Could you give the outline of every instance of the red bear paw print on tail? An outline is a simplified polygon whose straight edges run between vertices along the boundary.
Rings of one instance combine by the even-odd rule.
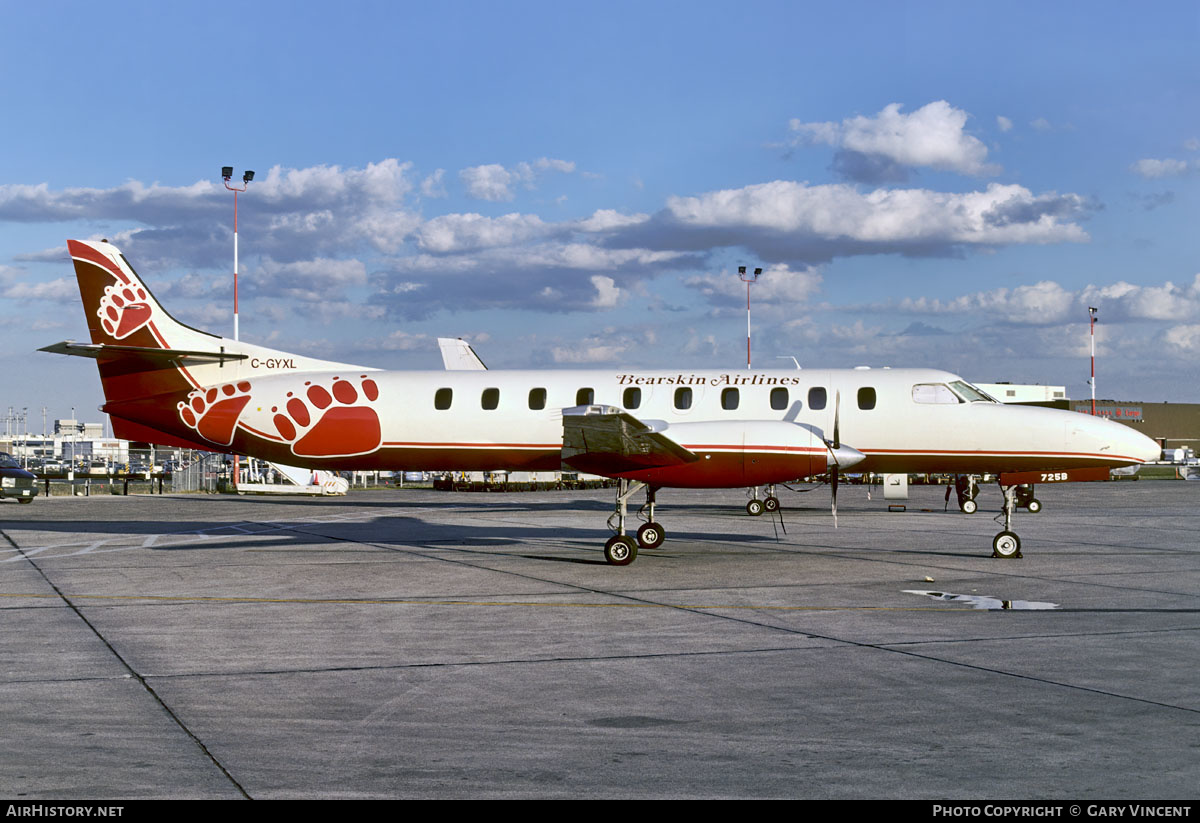
[[[178,412],[185,424],[194,429],[205,439],[214,443],[227,446],[232,443],[235,427],[242,411],[250,400],[250,382],[242,381],[208,389],[199,389],[190,393],[186,402],[177,403]]]
[[[105,287],[104,292],[99,302],[98,314],[102,327],[107,334],[116,339],[123,339],[144,326],[151,320],[152,310],[147,300],[147,294],[144,289],[136,285],[111,285]]]
[[[379,417],[372,405],[379,397],[378,385],[365,375],[360,375],[358,389],[352,381],[334,377],[328,388],[306,381],[302,398],[290,392],[283,408],[272,407],[274,425],[282,438],[291,443],[292,452],[298,456],[315,457],[351,456],[374,452],[382,442]]]

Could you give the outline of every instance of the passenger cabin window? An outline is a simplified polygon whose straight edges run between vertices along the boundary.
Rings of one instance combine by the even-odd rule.
[[[641,404],[641,389],[636,387],[625,388],[623,395],[623,405],[626,410],[634,410],[639,408]]]
[[[453,395],[453,390],[449,388],[441,388],[436,391],[434,401],[435,409],[440,410],[447,410],[451,407]]]
[[[827,390],[823,387],[811,387],[808,393],[808,404],[810,409],[815,410],[823,410],[827,404]]]
[[[952,392],[946,384],[918,384],[913,386],[912,395],[914,402],[921,404],[957,404],[962,402],[958,396]]]
[[[576,405],[592,405],[594,402],[594,388],[582,388],[577,391],[576,398]]]
[[[740,395],[738,388],[725,388],[721,394],[721,405],[723,410],[735,410],[739,407]]]
[[[546,407],[547,393],[545,388],[534,388],[530,390],[528,397],[528,405],[530,410],[541,410]]]
[[[680,387],[675,390],[674,397],[674,405],[677,410],[686,410],[690,409],[692,405],[693,395],[692,389],[688,387]]]
[[[789,402],[789,390],[781,387],[776,387],[771,390],[770,397],[770,405],[773,410],[784,410],[788,408]]]
[[[498,407],[500,394],[498,388],[487,388],[482,391],[481,403],[483,410],[494,410]]]
[[[871,410],[875,408],[877,400],[876,391],[873,387],[863,387],[858,390],[857,394],[858,408],[862,410]]]

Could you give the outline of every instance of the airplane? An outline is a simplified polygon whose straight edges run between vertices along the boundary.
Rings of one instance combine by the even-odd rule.
[[[318,359],[238,341],[188,327],[168,314],[117,248],[106,241],[68,241],[92,342],[63,341],[40,350],[95,359],[116,437],[248,456],[317,469],[474,471],[498,469],[553,472],[565,467],[618,480],[605,558],[612,565],[628,565],[642,549],[661,546],[666,530],[655,519],[656,493],[663,488],[726,488],[759,486],[830,474],[835,517],[837,479],[843,471],[994,474],[1004,492],[1005,529],[993,538],[993,557],[1020,558],[1021,540],[1012,529],[1017,487],[1022,484],[1107,479],[1110,468],[1133,465],[1158,457],[1159,444],[1116,422],[1067,411],[1002,405],[954,374],[932,369],[881,369],[758,371],[683,369],[390,371]],[[628,500],[641,489],[646,491],[645,522],[631,538],[626,529]]]

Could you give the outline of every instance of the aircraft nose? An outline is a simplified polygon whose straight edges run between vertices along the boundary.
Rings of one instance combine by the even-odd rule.
[[[1093,433],[1104,445],[1100,448],[1104,454],[1110,455],[1122,465],[1132,465],[1158,459],[1161,453],[1159,443],[1126,425],[1101,418],[1088,418]]]

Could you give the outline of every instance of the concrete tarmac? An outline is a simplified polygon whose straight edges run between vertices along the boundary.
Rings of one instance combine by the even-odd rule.
[[[0,504],[0,797],[19,799],[478,797],[722,797],[994,799],[1196,799],[1200,778],[1200,482],[1145,481],[1040,486],[1041,514],[1018,513],[1023,560],[991,559],[1000,494],[985,486],[976,515],[945,512],[942,488],[912,487],[907,512],[891,512],[862,487],[842,486],[835,530],[825,490],[783,495],[783,520],[745,515],[745,492],[663,491],[658,513],[669,539],[622,569],[602,561],[612,490],[507,494],[355,490],[346,498],[294,499],[187,495],[37,499],[32,505]]]

